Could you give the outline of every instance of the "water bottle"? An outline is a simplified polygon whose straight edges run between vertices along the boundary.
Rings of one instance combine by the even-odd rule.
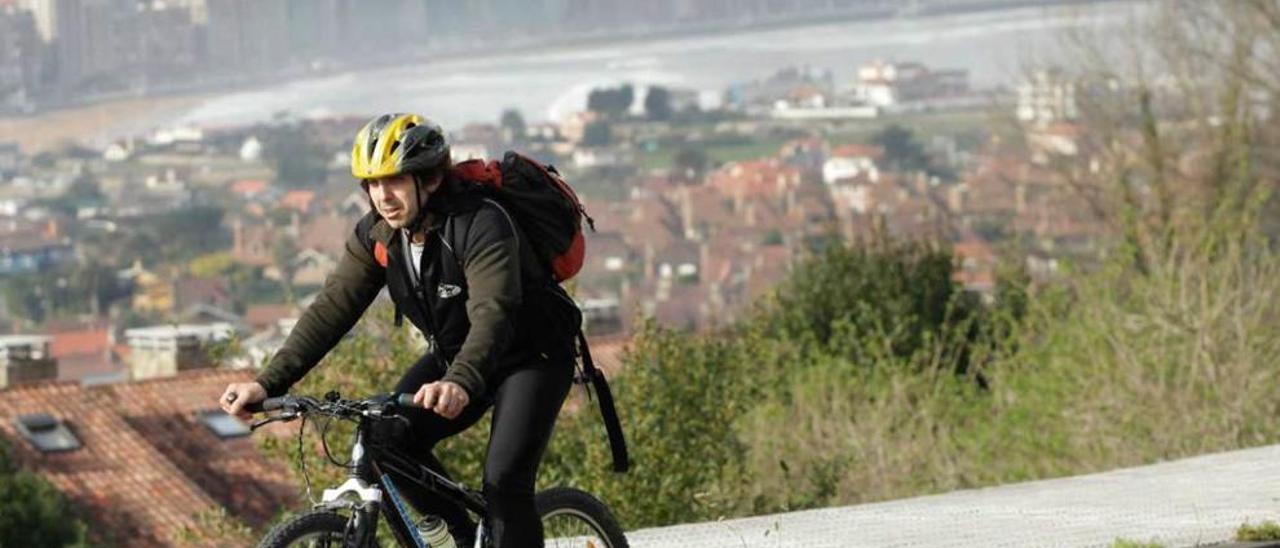
[[[417,531],[421,539],[427,543],[431,548],[457,548],[455,541],[450,533],[444,520],[434,515],[428,515],[420,520],[417,525]]]

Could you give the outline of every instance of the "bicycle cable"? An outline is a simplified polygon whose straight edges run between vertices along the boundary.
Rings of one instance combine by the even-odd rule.
[[[328,416],[321,428],[320,435],[323,449],[326,456],[330,463],[341,468],[348,469],[352,469],[351,460],[349,460],[345,463],[338,462],[332,455],[327,444],[327,432],[334,418],[333,416]]]
[[[314,507],[317,504],[314,498],[311,481],[307,469],[305,456],[303,452],[303,437],[307,420],[307,416],[304,412],[301,417],[301,423],[299,428],[298,443],[298,457],[305,485],[307,498]]]

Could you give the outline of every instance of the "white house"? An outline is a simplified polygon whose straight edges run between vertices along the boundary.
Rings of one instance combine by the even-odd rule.
[[[239,156],[242,161],[249,162],[255,162],[261,159],[263,151],[263,144],[254,136],[249,136],[243,141],[239,151]]]
[[[630,165],[634,160],[634,155],[630,150],[608,147],[581,147],[574,150],[573,157],[573,164],[579,168],[604,167],[612,167]]]
[[[115,163],[126,161],[132,156],[133,151],[132,140],[124,142],[116,142],[107,146],[102,155],[104,160]]]
[[[878,150],[870,147],[854,146],[843,146],[835,149],[823,163],[823,182],[830,186],[840,181],[852,180],[863,177],[872,182],[877,182],[879,178],[879,171],[875,161],[879,154]]]
[[[1028,81],[1024,81],[1017,86],[1017,97],[1016,116],[1020,121],[1044,124],[1074,120],[1078,115],[1078,106],[1076,100],[1076,87],[1074,83],[1067,80],[1061,72],[1056,70],[1037,70]]]
[[[842,184],[830,186],[830,194],[833,202],[839,211],[852,211],[859,214],[866,214],[871,208],[870,186],[866,184]]]

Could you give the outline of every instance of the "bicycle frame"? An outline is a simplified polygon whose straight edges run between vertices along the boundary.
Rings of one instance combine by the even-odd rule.
[[[399,544],[406,547],[428,548],[420,538],[406,511],[405,501],[390,476],[395,474],[434,495],[442,496],[462,505],[482,518],[476,534],[476,548],[483,546],[483,521],[487,508],[482,495],[450,480],[439,473],[405,455],[396,448],[377,443],[365,445],[365,433],[370,431],[371,420],[363,417],[358,424],[351,457],[352,470],[345,482],[337,487],[325,490],[320,506],[330,509],[351,509],[353,523],[349,524],[346,537],[353,541],[352,546],[363,548],[374,546],[379,513],[388,517],[388,525]]]

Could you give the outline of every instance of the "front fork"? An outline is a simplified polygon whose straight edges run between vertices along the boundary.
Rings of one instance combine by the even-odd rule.
[[[365,428],[360,428],[352,450],[351,461],[353,465],[351,473],[343,484],[333,489],[326,489],[323,495],[321,506],[332,509],[349,509],[351,517],[344,534],[344,548],[377,548],[376,538],[379,514],[387,514],[389,527],[402,545],[420,548],[428,548],[419,535],[415,524],[410,522],[410,514],[389,475],[375,468],[370,461],[366,460],[362,433]],[[488,545],[483,518],[477,527],[475,548]],[[386,498],[390,498],[390,506],[386,506]]]
[[[358,434],[352,449],[351,461],[353,468],[346,481],[337,487],[325,490],[319,507],[332,510],[346,510],[350,515],[344,535],[343,548],[373,548],[377,546],[376,539],[378,519],[384,499],[382,490],[373,479],[374,475],[370,465],[365,458],[362,434]]]

